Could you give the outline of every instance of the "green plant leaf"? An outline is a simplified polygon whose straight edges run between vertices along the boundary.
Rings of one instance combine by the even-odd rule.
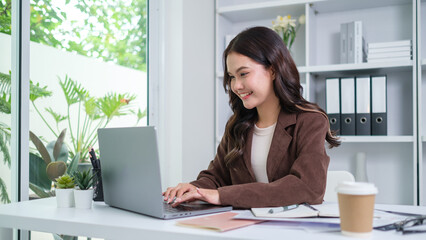
[[[11,202],[7,192],[7,188],[5,183],[0,177],[0,199],[1,203],[6,204]]]
[[[31,183],[29,183],[29,187],[38,197],[42,198],[46,198],[51,197],[51,194],[50,194],[46,192],[42,189],[36,185],[35,185]]]
[[[68,148],[66,145],[67,144],[62,144],[60,152],[57,158],[56,159],[53,157],[53,153],[56,142],[57,141],[50,141],[46,146],[46,148],[52,159],[52,162],[57,161],[61,161],[67,163],[68,159],[68,153],[69,155]]]
[[[6,114],[10,114],[11,112],[11,96],[4,93],[2,94],[4,95],[0,96],[0,112],[2,112]]]
[[[51,190],[52,182],[49,178],[46,171],[47,165],[43,159],[37,155],[33,153],[30,153],[29,160],[29,165],[30,169],[29,174],[29,181],[30,183],[35,185],[39,188],[44,190],[45,191],[49,191]]]
[[[52,95],[52,92],[48,90],[47,91],[47,86],[41,87],[39,83],[33,84],[32,80],[31,82],[30,80],[30,101],[33,102],[39,98],[47,97]]]
[[[66,129],[67,131],[66,127],[61,133],[55,143],[53,150],[53,156],[55,160],[58,159],[62,149],[62,147],[66,133]],[[68,148],[66,152],[67,154],[68,152]],[[68,156],[67,157],[68,159]]]
[[[39,152],[42,157],[43,160],[45,161],[46,165],[50,163],[52,161],[49,153],[44,145],[38,137],[31,131],[30,132],[30,138],[33,143]]]
[[[131,113],[129,109],[130,105],[129,105],[131,101],[132,101],[136,98],[135,95],[131,95],[127,93],[123,94],[111,93],[107,93],[106,95],[98,100],[99,107],[100,109],[108,119],[111,119],[116,116],[120,116],[125,115]]]
[[[99,109],[96,101],[97,99],[93,97],[89,97],[91,98],[86,99],[84,103],[85,111],[87,115],[88,115],[90,119],[95,120],[101,118],[100,114],[100,110]]]
[[[79,159],[80,161],[80,153],[77,152],[77,153],[73,158],[69,164],[67,170],[67,174],[71,175],[75,174],[73,173],[77,170]]]
[[[67,174],[66,174],[54,179],[55,180],[56,188],[67,189],[76,187],[75,186],[75,181],[73,177]]]
[[[63,121],[67,119],[67,116],[60,115],[59,113],[54,112],[52,108],[48,107],[50,108],[45,108],[45,110],[51,114],[54,119],[56,123],[57,124],[58,124]]]
[[[82,84],[78,84],[66,75],[64,81],[63,81],[58,77],[60,85],[62,89],[66,99],[68,105],[70,106],[83,100],[88,97],[88,92],[80,85]]]
[[[1,73],[0,71],[0,93],[6,94],[10,94],[11,92],[11,76],[10,72],[9,74]]]
[[[9,150],[9,146],[8,143],[10,143],[11,134],[10,131],[10,127],[5,124],[1,122],[0,123],[0,149],[3,155],[3,161],[10,169],[11,163],[11,158]]]
[[[91,169],[86,170],[88,171],[78,171],[73,175],[77,186],[78,186],[80,190],[86,190],[93,186],[93,183],[94,185],[96,175],[92,173]]]
[[[143,113],[139,107],[137,114],[136,112],[137,120],[136,124],[140,122],[139,121],[145,117],[146,117],[147,113],[147,109],[145,107],[145,111],[144,109]]]
[[[67,167],[65,163],[66,162],[59,161],[57,162],[52,162],[47,165],[46,172],[48,177],[51,181],[55,181],[55,179],[65,174],[66,172]]]

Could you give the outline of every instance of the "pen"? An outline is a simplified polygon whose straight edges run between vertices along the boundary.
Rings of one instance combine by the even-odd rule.
[[[92,147],[89,152],[90,158],[90,159],[92,163],[93,168],[97,169],[98,168],[99,168],[97,156],[96,158],[96,154],[93,148],[94,147]]]
[[[89,158],[91,162],[93,168],[95,168],[95,164],[94,159],[91,153],[91,148],[89,148],[89,152],[88,155],[89,153]]]
[[[295,205],[291,205],[287,206],[279,207],[269,209],[268,213],[272,214],[285,211],[291,210],[297,208],[298,206],[296,203]]]

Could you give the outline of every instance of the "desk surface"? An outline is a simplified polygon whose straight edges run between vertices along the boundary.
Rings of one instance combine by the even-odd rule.
[[[332,232],[314,233],[298,229],[291,229],[276,223],[267,222],[222,233],[207,230],[175,226],[176,220],[162,220],[110,207],[102,203],[94,203],[93,208],[88,210],[69,208],[57,208],[55,198],[42,199],[9,204],[0,206],[0,227],[13,228],[46,232],[54,232],[62,234],[114,239],[141,239],[142,235],[144,239],[201,239],[273,239],[284,236],[297,240],[310,239],[349,239],[338,232]],[[374,230],[371,239],[417,239],[426,237],[426,234],[402,235],[394,231],[384,232]],[[376,208],[422,214],[426,214],[426,207],[422,207],[395,205],[377,205]]]

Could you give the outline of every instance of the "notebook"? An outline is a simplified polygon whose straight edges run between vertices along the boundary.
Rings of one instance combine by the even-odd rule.
[[[177,222],[176,225],[191,227],[207,229],[222,232],[227,231],[263,222],[263,220],[251,220],[233,219],[238,213],[231,212],[227,212],[208,216],[195,218],[187,220],[182,220]]]
[[[338,205],[334,203],[324,203],[319,205],[299,204],[297,208],[291,210],[283,211],[272,213],[270,213],[270,209],[275,209],[270,207],[268,208],[252,208],[251,211],[255,217],[266,218],[296,218],[319,217],[332,217],[339,218],[339,212]]]
[[[175,208],[173,208],[168,204],[163,201],[159,159],[158,155],[157,138],[156,129],[151,126],[146,127],[116,128],[108,128],[98,129],[98,135],[101,164],[101,172],[105,203],[110,206],[143,214],[163,219],[168,219],[233,210],[231,206],[218,206],[199,201],[181,205]]]

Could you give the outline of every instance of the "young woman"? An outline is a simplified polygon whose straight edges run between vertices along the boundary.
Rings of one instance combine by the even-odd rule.
[[[298,70],[288,50],[277,33],[267,27],[253,27],[242,32],[234,38],[224,52],[224,88],[229,94],[233,114],[227,122],[225,133],[217,150],[217,154],[207,169],[201,172],[195,182],[179,184],[175,187],[169,187],[163,194],[164,200],[176,206],[183,202],[200,199],[216,205],[231,205],[238,208],[265,207],[282,206],[303,203],[320,204],[323,200],[326,183],[326,177],[329,160],[325,150],[325,140],[332,148],[341,144],[330,131],[327,115],[318,105],[306,101],[301,95],[301,88]]]

